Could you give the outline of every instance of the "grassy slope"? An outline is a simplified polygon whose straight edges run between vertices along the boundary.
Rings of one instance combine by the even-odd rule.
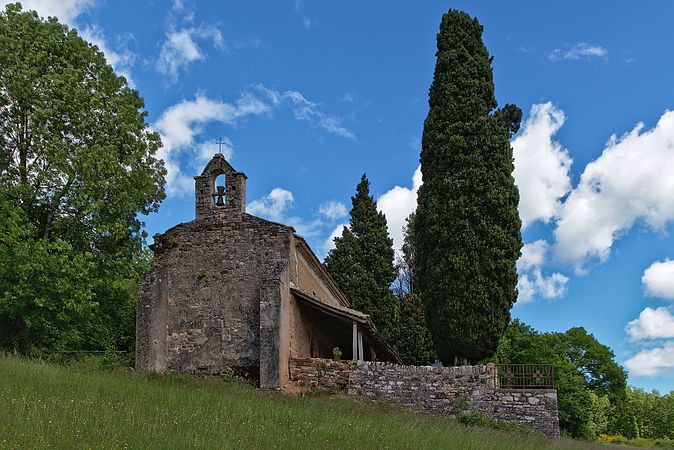
[[[182,448],[462,448],[526,449],[531,448],[585,448],[596,445],[568,440],[552,441],[539,436],[512,434],[487,429],[465,428],[449,420],[405,412],[390,407],[364,404],[340,396],[299,398],[263,392],[245,384],[219,379],[182,375],[158,376],[79,369],[0,356],[0,448]]]

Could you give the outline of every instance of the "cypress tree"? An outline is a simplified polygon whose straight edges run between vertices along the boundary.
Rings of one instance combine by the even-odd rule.
[[[497,110],[490,55],[482,41],[483,26],[464,12],[451,10],[443,16],[437,38],[437,60],[432,84],[429,91],[429,112],[424,124],[421,158],[423,184],[419,191],[415,227],[417,249],[416,286],[424,302],[428,326],[439,358],[445,364],[470,364],[493,354],[510,319],[510,310],[517,297],[517,276],[515,264],[521,250],[520,221],[517,209],[519,196],[512,174],[514,168],[509,140],[519,128],[522,110],[511,104]]]
[[[352,199],[352,208],[350,212],[350,226],[344,228],[342,236],[335,238],[335,248],[330,251],[325,260],[325,266],[337,284],[350,301],[351,307],[370,315],[377,328],[385,339],[392,339],[395,335],[398,317],[397,300],[389,288],[395,277],[393,240],[389,237],[385,215],[376,209],[376,203],[369,193],[369,181],[364,173]]]

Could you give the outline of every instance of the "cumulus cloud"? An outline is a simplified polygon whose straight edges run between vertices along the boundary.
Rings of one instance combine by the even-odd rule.
[[[268,88],[261,84],[258,84],[254,87],[260,92],[267,96],[274,105],[289,104],[296,119],[305,121],[330,133],[351,139],[355,139],[354,133],[345,127],[342,119],[336,116],[328,114],[322,111],[319,105],[305,98],[304,95],[297,91],[285,91],[281,92],[273,89]]]
[[[192,169],[197,169],[217,151],[216,143],[198,142],[196,138],[203,132],[204,126],[212,121],[232,126],[249,116],[269,115],[273,109],[285,105],[284,94],[273,91],[260,93],[261,85],[257,85],[253,92],[244,92],[234,103],[211,99],[202,94],[197,94],[194,100],[185,100],[166,109],[152,127],[160,133],[164,146],[157,155],[164,160],[167,168],[167,191],[169,195],[186,193],[192,189],[193,183],[191,176],[186,176],[182,173],[178,155],[185,152],[189,153]],[[224,138],[224,147],[221,152],[229,159],[233,153],[233,144],[228,138]],[[331,129],[323,127],[325,131],[331,132]],[[299,95],[297,91],[287,91]]]
[[[625,330],[632,341],[639,341],[649,339],[674,338],[674,316],[670,310],[665,307],[661,307],[654,309],[647,307],[640,313],[638,318],[631,321],[626,325]]]
[[[523,271],[542,266],[544,264],[549,247],[548,242],[542,239],[529,243],[528,243],[523,246],[521,250],[522,255],[517,262],[517,269]]]
[[[569,278],[560,273],[555,273],[545,276],[540,268],[534,268],[531,272],[525,273],[519,276],[517,286],[519,294],[517,300],[519,304],[527,303],[535,300],[535,298],[540,297],[547,299],[553,299],[563,297],[566,292],[566,288]]]
[[[335,201],[329,201],[320,205],[319,209],[319,213],[329,219],[334,220],[338,220],[347,216],[347,208],[343,203]]]
[[[548,222],[556,216],[561,205],[560,199],[571,190],[571,181],[568,173],[572,163],[568,151],[552,138],[564,123],[565,119],[563,111],[554,107],[551,102],[540,104],[532,105],[529,117],[525,123],[522,131],[512,142],[515,169],[513,174],[520,193],[519,211],[523,228],[538,220]]]
[[[653,297],[658,297],[668,299],[674,299],[674,261],[669,259],[655,262],[645,270],[641,280],[646,294]]]
[[[629,230],[638,219],[656,229],[661,229],[674,218],[674,179],[671,175],[674,171],[674,112],[667,111],[653,129],[645,130],[643,124],[639,124],[630,132],[619,138],[613,134],[600,157],[586,166],[579,183],[573,190],[561,207],[555,231],[555,253],[563,262],[575,264],[577,271],[582,271],[585,264],[590,260],[606,261],[614,241]]]
[[[640,351],[633,357],[625,361],[625,365],[628,369],[631,376],[657,376],[671,373],[674,369],[674,342],[665,342],[664,346]]]
[[[57,17],[60,22],[73,26],[74,20],[87,9],[93,6],[97,0],[20,0],[24,10],[35,10],[42,17]],[[0,8],[4,9],[7,4],[16,2],[16,0],[0,0]]]
[[[188,151],[202,159],[208,159],[215,151],[215,145],[211,144],[211,151],[209,156],[207,144],[195,144],[195,137],[201,134],[203,126],[209,122],[215,121],[230,125],[234,124],[238,120],[246,116],[263,114],[269,112],[270,106],[250,95],[242,95],[236,102],[230,103],[210,99],[200,94],[193,100],[186,100],[167,108],[153,126],[160,134],[164,145],[157,155],[164,160],[167,170],[167,192],[172,195],[188,192],[193,188],[193,179],[183,174],[177,157],[180,152]],[[231,156],[232,149],[230,144],[224,149]]]
[[[594,58],[605,59],[609,53],[603,46],[584,43],[578,43],[571,47],[564,49],[554,49],[549,55],[549,59],[553,61],[572,60],[588,60]]]
[[[80,31],[80,36],[87,41],[97,46],[101,52],[105,55],[107,62],[112,66],[116,73],[125,77],[130,87],[134,87],[134,82],[130,72],[136,60],[136,55],[123,45],[117,49],[113,49],[108,42],[102,30],[98,26],[94,25],[86,27]]]
[[[420,165],[415,171],[412,178],[412,188],[396,186],[391,189],[379,197],[377,201],[377,206],[378,210],[384,213],[386,217],[389,234],[393,240],[395,249],[398,253],[402,247],[404,239],[403,228],[406,224],[406,219],[410,214],[416,210],[417,202],[417,192],[422,183],[422,175]]]
[[[170,27],[166,34],[166,38],[161,47],[156,67],[158,71],[169,76],[172,80],[176,80],[180,71],[185,70],[193,62],[205,59],[206,56],[199,43],[210,41],[215,48],[224,48],[224,40],[220,31],[215,27],[211,25],[200,25],[202,26],[177,29]]]
[[[246,210],[250,214],[256,215],[266,219],[292,226],[298,234],[306,238],[314,238],[321,235],[326,224],[321,220],[317,218],[310,220],[298,216],[292,215],[291,211],[294,205],[294,196],[292,192],[280,187],[276,187],[270,191],[270,193],[248,204]]]
[[[292,192],[276,186],[270,193],[263,197],[250,203],[246,209],[251,214],[258,215],[277,221],[283,217],[289,207],[291,207],[294,201],[294,197]]]
[[[549,245],[547,241],[543,240],[539,240],[525,244],[522,249],[522,255],[517,262],[518,276],[518,303],[522,304],[530,302],[539,297],[547,299],[552,299],[559,298],[565,295],[567,285],[569,278],[560,273],[544,274],[541,267],[545,264],[549,250]]]

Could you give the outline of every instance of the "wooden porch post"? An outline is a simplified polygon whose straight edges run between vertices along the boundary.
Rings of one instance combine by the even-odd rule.
[[[364,360],[364,355],[363,340],[362,331],[358,331],[358,358],[359,362]]]
[[[358,329],[357,322],[353,322],[352,344],[352,360],[357,360],[358,358]]]

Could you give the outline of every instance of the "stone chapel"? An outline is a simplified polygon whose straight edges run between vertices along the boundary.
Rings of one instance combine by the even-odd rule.
[[[285,389],[289,382],[291,358],[332,358],[336,346],[342,353],[342,359],[399,362],[399,358],[380,336],[369,316],[349,307],[349,302],[304,240],[292,227],[266,220],[246,213],[246,175],[235,170],[221,154],[216,154],[200,175],[195,177],[196,218],[154,236],[155,265],[139,287],[137,303],[136,338],[136,370],[157,372],[176,371],[218,374],[227,373],[258,377],[262,388]],[[216,177],[224,176],[224,186],[216,186]]]

